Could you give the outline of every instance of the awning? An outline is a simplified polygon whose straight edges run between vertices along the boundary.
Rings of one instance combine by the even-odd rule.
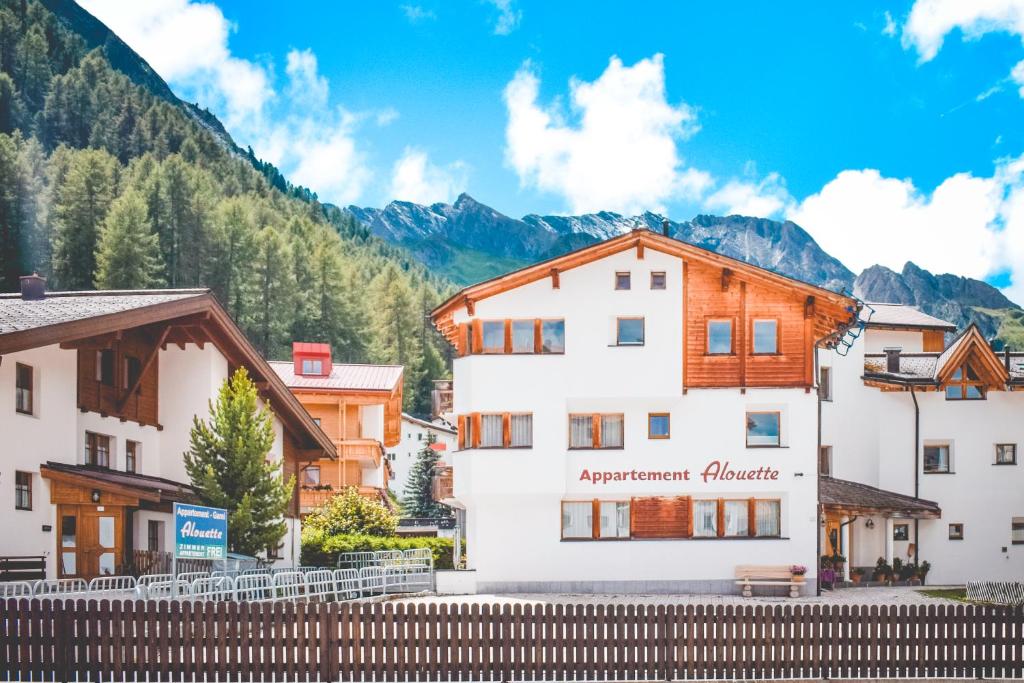
[[[191,485],[178,482],[172,480],[87,465],[72,465],[64,463],[48,462],[40,467],[41,476],[50,480],[62,482],[81,488],[92,489],[120,495],[126,498],[155,504],[179,502],[197,502],[195,491]]]
[[[827,511],[844,513],[850,515],[864,515],[924,519],[933,519],[941,517],[941,510],[935,502],[880,489],[860,483],[828,477],[820,477],[820,501]]]

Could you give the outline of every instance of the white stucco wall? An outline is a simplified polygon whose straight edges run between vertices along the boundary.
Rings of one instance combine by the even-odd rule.
[[[441,452],[441,462],[450,462],[451,455],[457,447],[457,435],[448,430],[424,426],[403,417],[401,424],[401,440],[399,444],[388,450],[388,456],[394,475],[389,481],[389,489],[400,497],[404,494],[404,490],[411,470],[416,461],[417,455],[427,440],[428,433],[433,433],[437,443],[445,444],[445,451]]]

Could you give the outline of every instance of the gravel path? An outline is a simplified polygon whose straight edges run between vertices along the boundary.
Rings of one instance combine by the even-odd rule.
[[[744,598],[739,595],[696,595],[592,594],[500,594],[423,596],[401,600],[408,603],[443,604],[461,603],[476,604],[624,604],[666,605],[671,604],[731,604],[740,605],[763,604],[821,604],[876,605],[955,604],[960,604],[955,601],[927,596],[914,587],[874,587],[870,588],[854,588],[823,592],[822,596],[803,596],[799,598],[755,596],[751,598]]]

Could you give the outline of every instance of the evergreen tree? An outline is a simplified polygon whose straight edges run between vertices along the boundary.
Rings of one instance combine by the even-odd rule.
[[[440,455],[432,446],[436,440],[434,433],[428,433],[427,439],[418,454],[415,462],[410,472],[403,494],[402,506],[404,514],[413,517],[450,517],[454,513],[450,507],[434,500],[433,495],[433,481]]]
[[[256,280],[256,305],[252,323],[252,335],[254,344],[264,356],[269,357],[285,352],[288,347],[289,328],[293,319],[295,294],[290,251],[286,240],[272,227],[266,227],[258,234],[256,242],[256,258],[253,264],[253,274]]]
[[[295,489],[295,478],[282,479],[280,464],[267,460],[274,441],[273,418],[269,405],[259,407],[256,387],[244,368],[240,368],[222,385],[215,403],[211,402],[209,422],[194,418],[190,436],[190,450],[184,454],[186,470],[203,504],[228,510],[228,541],[229,551],[252,555],[279,545],[287,530],[283,517]]]
[[[310,322],[311,340],[331,343],[336,357],[342,362],[358,362],[365,359],[364,333],[365,329],[363,312],[358,303],[348,296],[344,286],[346,274],[341,255],[336,243],[337,237],[321,231],[320,240],[313,252],[310,267],[313,285],[311,296],[313,308],[312,318]]]
[[[157,235],[151,232],[143,199],[134,191],[117,198],[112,205],[101,233],[97,249],[97,268],[95,284],[98,289],[134,289],[155,287],[162,284],[162,265]]]
[[[54,188],[57,231],[54,249],[53,272],[61,287],[68,289],[86,289],[91,287],[95,270],[95,252],[98,233],[106,218],[107,211],[115,196],[119,166],[117,160],[105,151],[89,149],[73,152],[66,176],[61,186]]]
[[[18,276],[25,274],[21,248],[23,241],[22,232],[23,220],[18,189],[21,181],[18,154],[18,145],[16,139],[2,134],[0,138],[0,282],[6,288],[13,289],[18,282]]]
[[[371,283],[370,291],[374,306],[371,326],[373,342],[371,349],[371,357],[374,362],[403,365],[405,386],[411,389],[403,394],[403,408],[407,411],[413,411],[419,399],[416,393],[424,374],[423,365],[423,350],[420,344],[420,320],[417,307],[414,302],[411,290],[405,277],[394,264],[389,264]]]
[[[255,253],[254,227],[249,204],[244,198],[234,197],[221,202],[216,209],[211,238],[211,259],[207,282],[235,320],[242,320],[248,311],[251,266]]]

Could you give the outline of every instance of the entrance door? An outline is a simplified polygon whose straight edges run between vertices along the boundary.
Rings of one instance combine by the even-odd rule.
[[[78,576],[88,579],[98,576],[118,574],[122,565],[123,540],[123,528],[122,507],[111,507],[103,509],[80,506],[78,516]]]
[[[825,527],[825,542],[824,546],[825,554],[830,557],[842,554],[841,549],[841,528],[839,518],[826,516]]]

